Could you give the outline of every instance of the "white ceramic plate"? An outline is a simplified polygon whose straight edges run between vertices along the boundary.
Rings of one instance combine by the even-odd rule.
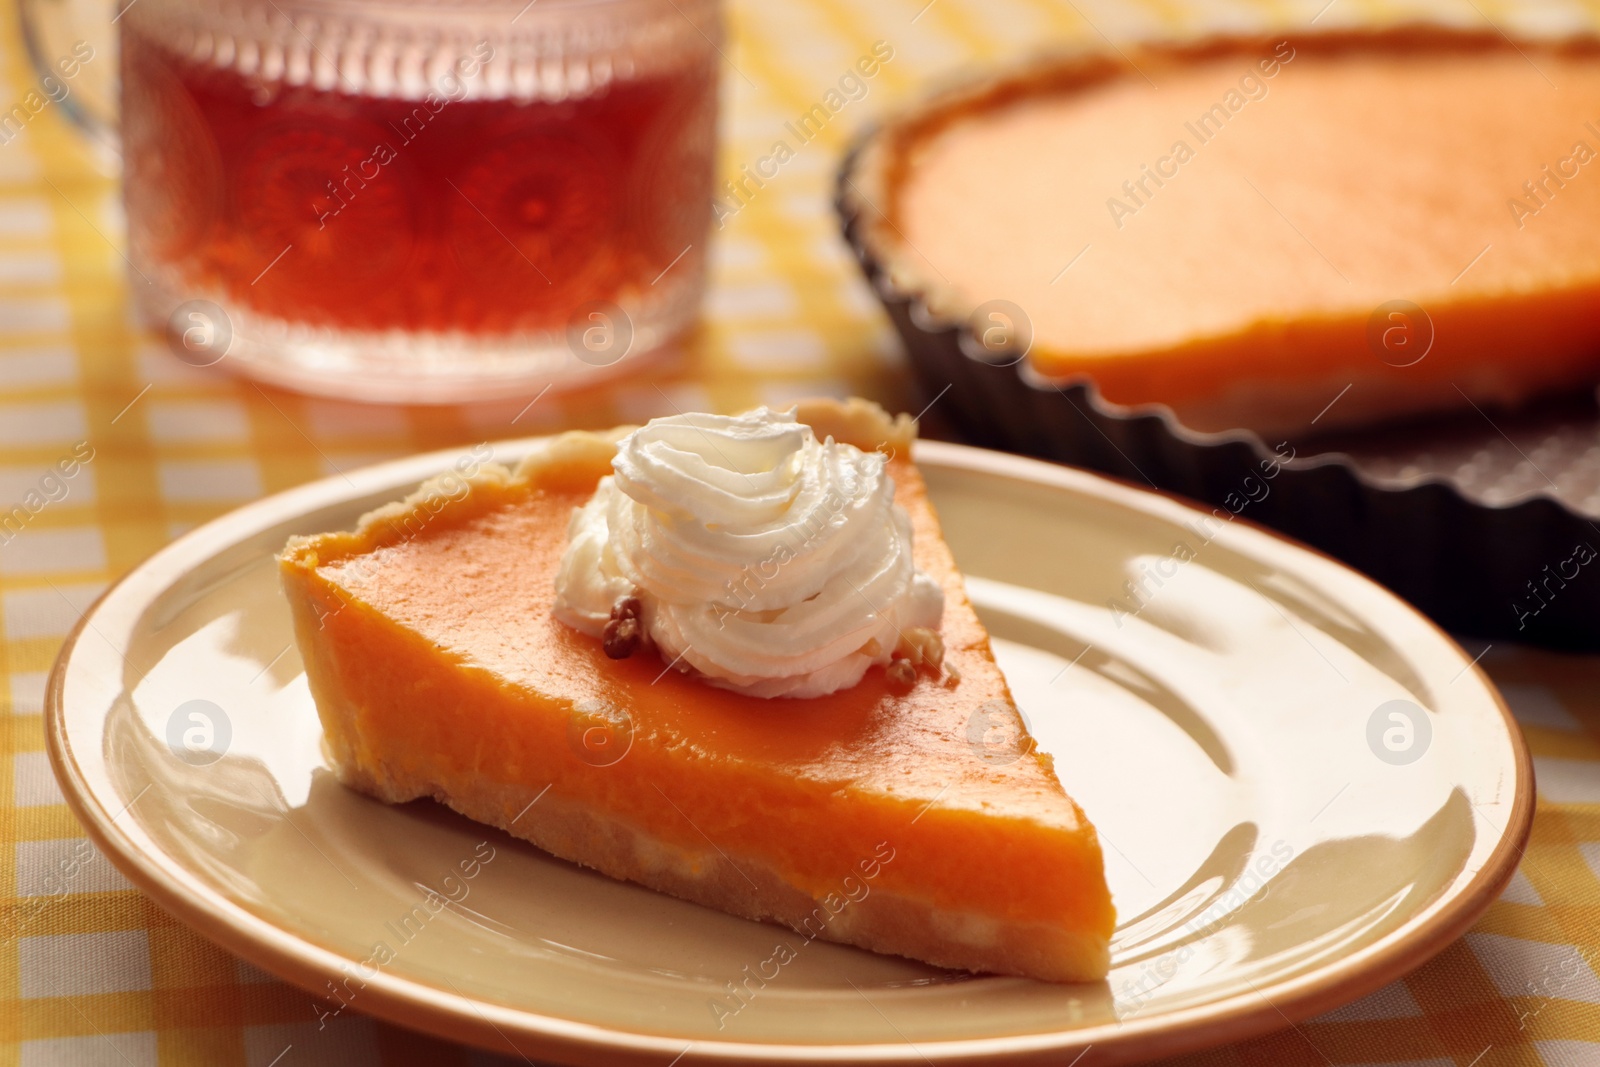
[[[581,1062],[813,1061],[1122,1063],[1249,1036],[1351,1000],[1413,968],[1463,932],[1513,872],[1532,818],[1533,779],[1527,752],[1497,693],[1457,646],[1395,597],[1344,567],[1264,531],[1082,472],[980,450],[923,442],[916,451],[954,553],[1031,727],[1101,834],[1120,920],[1108,982],[1078,987],[953,973],[817,941],[732,1019],[710,1007],[746,964],[766,959],[786,934],[584,871],[426,802],[391,808],[340,787],[325,768],[318,727],[271,557],[289,535],[339,528],[453,463],[455,454],[428,454],[307,485],[242,508],[179,539],[129,574],[88,613],[64,648],[48,688],[49,751],[69,801],[97,843],[145,893],[235,953],[314,992],[342,991],[329,1010],[369,1013],[505,1053]],[[396,925],[443,875],[488,848],[467,895],[415,927]],[[514,463],[530,443],[501,443],[495,458]]]

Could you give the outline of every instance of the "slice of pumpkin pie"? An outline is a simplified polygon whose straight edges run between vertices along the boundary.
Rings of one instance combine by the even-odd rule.
[[[1027,734],[947,547],[910,451],[914,425],[862,401],[802,403],[795,411],[661,418],[631,432],[571,433],[545,440],[512,472],[492,465],[465,479],[453,476],[363,517],[355,530],[292,539],[278,558],[299,645],[336,771],[347,785],[393,804],[427,796],[581,865],[740,916],[783,924],[803,934],[946,966],[1068,982],[1104,978],[1114,917],[1096,833]]]

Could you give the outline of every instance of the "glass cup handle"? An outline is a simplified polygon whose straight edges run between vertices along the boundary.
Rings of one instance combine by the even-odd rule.
[[[0,117],[0,140],[8,141],[19,132],[28,118],[47,107],[57,107],[98,146],[115,157],[119,152],[118,122],[117,21],[130,4],[125,0],[17,0],[22,39],[34,69],[33,80],[19,102],[20,108]]]

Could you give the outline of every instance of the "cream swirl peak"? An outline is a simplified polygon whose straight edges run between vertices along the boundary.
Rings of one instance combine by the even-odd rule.
[[[817,438],[793,413],[762,408],[740,416],[693,414],[654,419],[619,442],[612,475],[601,480],[591,501],[574,511],[556,584],[555,616],[563,623],[599,637],[620,597],[638,596],[645,632],[666,662],[694,669],[712,684],[760,696],[816,697],[855,685],[872,665],[887,663],[901,633],[912,627],[938,628],[944,593],[934,580],[914,568],[909,517],[895,502],[885,454]]]

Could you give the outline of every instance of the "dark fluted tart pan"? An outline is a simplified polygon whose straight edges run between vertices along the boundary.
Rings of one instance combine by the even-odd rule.
[[[871,216],[881,216],[861,171],[864,154],[899,124],[984,90],[993,77],[945,91],[859,138],[839,168],[835,201],[846,239],[899,334],[926,398],[972,442],[1085,467],[1209,504],[1222,522],[1237,516],[1274,527],[1362,570],[1458,634],[1579,651],[1600,651],[1600,413],[1593,396],[1559,398],[1516,412],[1467,411],[1402,426],[1270,442],[1252,431],[1202,432],[1186,427],[1170,409],[1155,404],[1129,408],[1105,401],[1089,380],[1045,380],[1032,370],[1023,352],[986,352],[965,321],[935,312],[918,289],[894,278],[867,233]],[[1082,64],[1087,78],[1117,62],[1115,55],[1086,53],[1050,62]]]

